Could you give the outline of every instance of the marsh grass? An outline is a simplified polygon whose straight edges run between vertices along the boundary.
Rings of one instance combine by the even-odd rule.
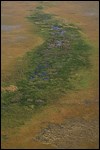
[[[3,118],[8,117],[14,122],[13,126],[16,124],[21,124],[26,118],[30,118],[32,112],[38,108],[42,107],[42,105],[37,105],[35,100],[43,100],[46,105],[56,100],[64,94],[70,90],[74,90],[79,88],[82,85],[84,87],[88,86],[85,83],[85,78],[82,82],[78,82],[81,80],[81,75],[79,75],[79,71],[84,70],[89,70],[90,66],[89,58],[91,46],[84,40],[80,33],[78,28],[73,28],[74,24],[66,25],[62,24],[57,20],[51,14],[47,14],[43,13],[42,8],[38,7],[34,13],[34,14],[27,18],[36,25],[36,32],[40,34],[45,40],[45,42],[34,50],[32,50],[25,55],[17,65],[16,69],[11,78],[10,83],[12,80],[17,87],[18,87],[18,91],[14,92],[2,92],[2,110]],[[7,119],[5,119],[4,122],[7,122]],[[78,84],[80,83],[80,86]]]

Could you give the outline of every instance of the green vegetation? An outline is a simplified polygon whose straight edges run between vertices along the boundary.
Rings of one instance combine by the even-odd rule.
[[[64,94],[69,90],[73,90],[77,89],[77,83],[78,85],[77,76],[77,72],[80,70],[88,69],[90,67],[89,58],[89,51],[90,47],[81,35],[78,28],[73,28],[73,25],[66,25],[62,23],[62,24],[57,20],[53,17],[53,15],[43,13],[42,11],[39,11],[43,8],[37,7],[38,11],[36,10],[33,15],[32,14],[29,18],[33,23],[37,25],[37,31],[45,40],[45,42],[40,46],[35,49],[35,51],[31,51],[26,54],[22,59],[22,63],[28,65],[21,65],[20,69],[18,71],[16,68],[17,76],[18,77],[14,84],[18,87],[18,90],[14,92],[10,92],[6,91],[2,92],[2,113],[4,117],[7,116],[6,118],[12,118],[10,117],[15,118],[24,120],[25,118],[24,116],[23,118],[24,112],[23,114],[24,111],[27,117],[26,118],[28,118],[33,111],[34,110],[52,102],[57,99]],[[18,107],[18,109],[14,108]],[[16,76],[16,74],[13,75]],[[13,115],[12,113],[13,110]],[[19,111],[18,113],[16,112]]]
[[[37,6],[36,9],[38,10],[42,10],[43,8],[43,6]]]

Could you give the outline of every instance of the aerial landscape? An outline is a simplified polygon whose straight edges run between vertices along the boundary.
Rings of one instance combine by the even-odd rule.
[[[99,149],[99,74],[99,1],[2,1],[1,4],[1,145],[2,149]]]

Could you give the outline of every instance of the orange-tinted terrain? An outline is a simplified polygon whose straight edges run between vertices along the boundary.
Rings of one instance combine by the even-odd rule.
[[[84,86],[78,90],[74,91],[69,91],[65,96],[61,97],[57,101],[42,108],[32,115],[31,119],[30,119],[23,124],[18,127],[6,128],[2,128],[2,137],[3,135],[2,144],[2,148],[7,148],[22,149],[24,148],[33,149],[43,148],[47,149],[52,148],[59,149],[57,148],[68,149],[74,148],[77,149],[97,149],[99,146],[99,118],[98,116],[99,108],[98,104],[99,98],[98,96],[99,92],[98,86],[99,76],[98,62],[99,58],[98,54],[99,44],[99,2],[95,1],[67,1],[58,2],[54,1],[52,2],[43,2],[44,10],[45,13],[50,13],[55,14],[57,18],[61,19],[66,23],[72,23],[76,25],[81,28],[82,33],[84,36],[92,46],[91,54],[90,59],[92,65],[92,69],[88,71],[89,70],[79,72],[80,76],[82,73],[84,78],[82,85]],[[43,39],[35,32],[35,26],[25,18],[30,15],[39,2],[8,2],[4,1],[6,2],[2,2],[2,8],[1,12],[2,16],[2,51],[1,49],[2,59],[1,64],[2,70],[1,70],[3,80],[5,80],[7,73],[8,75],[13,68],[16,68],[15,62],[17,57],[22,56],[28,51],[43,43]],[[5,87],[8,89],[10,87]]]

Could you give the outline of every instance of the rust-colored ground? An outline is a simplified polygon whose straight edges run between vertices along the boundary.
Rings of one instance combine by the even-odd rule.
[[[97,126],[93,125],[97,134],[98,132],[98,96],[98,41],[98,25],[99,27],[98,20],[98,10],[99,6],[98,2],[92,1],[87,2],[83,1],[67,2],[68,1],[64,2],[53,2],[52,6],[47,5],[47,3],[52,3],[50,2],[45,2],[46,7],[45,8],[45,12],[53,13],[54,14],[58,15],[58,18],[62,19],[66,22],[74,23],[78,25],[83,31],[86,35],[89,41],[92,43],[93,47],[92,54],[90,58],[93,66],[90,73],[89,72],[90,81],[90,85],[87,89],[82,89],[76,92],[71,92],[66,95],[53,104],[49,106],[47,106],[42,110],[33,116],[33,117],[30,121],[25,123],[26,124],[17,129],[12,129],[8,131],[7,130],[3,131],[3,134],[7,134],[9,138],[5,141],[2,142],[2,148],[56,148],[54,144],[55,143],[46,143],[42,141],[34,141],[33,138],[41,132],[41,128],[46,128],[48,122],[55,123],[63,123],[64,119],[79,118],[89,122],[95,121],[97,122]],[[24,16],[28,15],[27,10],[34,8],[36,5],[36,3],[28,4],[27,6],[23,1],[23,9],[20,8],[20,3],[15,1],[14,5],[12,2],[5,2],[6,7],[11,7],[11,5],[15,6],[8,12],[12,14],[10,11],[14,11],[15,9],[19,10],[14,12],[16,12],[17,17],[16,20],[21,22],[17,22],[17,24],[24,24],[23,31],[22,28],[20,32],[16,31],[10,35],[3,33],[2,35],[2,39],[6,39],[4,38],[5,36],[8,40],[9,38],[7,37],[13,38],[13,34],[17,36],[17,33],[19,36],[25,34],[26,36],[33,37],[33,40],[29,40],[32,38],[28,38],[26,41],[21,42],[20,46],[16,45],[17,43],[11,46],[11,43],[7,43],[7,45],[3,44],[2,47],[3,47],[2,51],[2,67],[4,71],[5,69],[8,61],[10,65],[10,62],[8,56],[7,51],[10,52],[10,57],[12,53],[13,59],[15,55],[15,57],[23,54],[28,50],[34,46],[33,42],[36,43],[37,39],[36,40],[36,35],[34,36],[32,30],[32,35],[29,30],[32,29],[32,25],[28,22],[25,24],[26,21],[24,17]],[[84,139],[81,144],[81,148],[88,148],[90,149],[95,148],[93,149],[98,148],[98,133],[95,138],[95,133],[92,133],[93,139],[94,137],[94,142],[90,140],[92,136],[87,136],[87,143]],[[3,6],[2,6],[3,10],[1,11],[4,12],[8,10]],[[5,23],[9,23],[9,18],[8,21],[4,19]],[[77,150],[77,141],[75,147]],[[16,25],[15,21],[15,16],[13,24],[14,22]],[[39,37],[37,37],[39,41],[40,41]],[[25,43],[28,40],[29,43]],[[60,140],[62,142],[63,142],[61,138]],[[6,52],[6,48],[8,49]],[[39,44],[38,42],[37,45]],[[14,49],[15,51],[12,50]]]

